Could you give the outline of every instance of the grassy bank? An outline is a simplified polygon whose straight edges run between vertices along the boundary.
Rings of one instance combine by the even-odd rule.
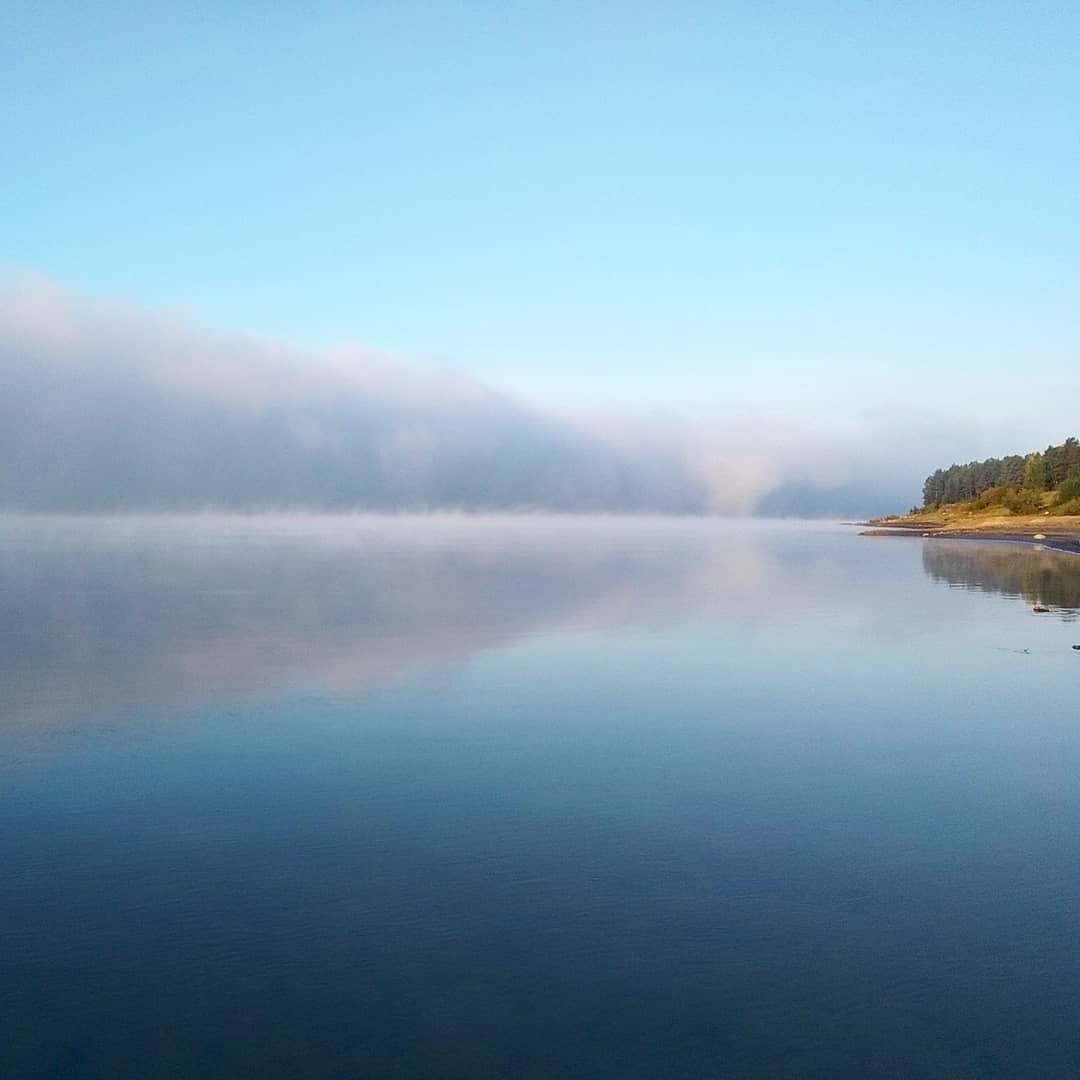
[[[956,503],[914,511],[907,514],[876,519],[869,524],[883,528],[913,529],[938,535],[963,534],[972,533],[1032,539],[1039,535],[1080,538],[1080,514],[1056,514],[1046,510],[1030,513],[1018,513],[1001,505],[977,507],[969,503]]]

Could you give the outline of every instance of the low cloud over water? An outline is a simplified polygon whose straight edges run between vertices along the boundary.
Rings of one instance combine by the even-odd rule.
[[[720,401],[715,421],[590,413],[540,405],[489,387],[461,374],[424,367],[358,347],[317,351],[201,328],[183,317],[78,297],[45,280],[23,278],[0,289],[0,506],[40,510],[84,510],[230,508],[546,510],[584,512],[842,514],[906,508],[915,498],[924,465],[897,449],[898,438],[918,446],[929,464],[939,463],[943,430],[917,418],[877,415],[829,435],[792,422],[724,414]]]

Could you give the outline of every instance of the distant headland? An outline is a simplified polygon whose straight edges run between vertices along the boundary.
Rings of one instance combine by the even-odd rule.
[[[895,530],[916,531],[925,536],[975,537],[1032,541],[1072,551],[1080,550],[1080,440],[1071,436],[1059,445],[1051,445],[1042,451],[953,465],[935,470],[923,483],[923,506],[913,508],[906,514],[873,519],[868,535],[884,534]]]

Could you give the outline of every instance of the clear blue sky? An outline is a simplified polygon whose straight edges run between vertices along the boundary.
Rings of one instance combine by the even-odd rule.
[[[571,4],[552,1],[526,4],[4,4],[0,34],[0,260],[9,270],[37,270],[77,290],[188,310],[205,323],[315,344],[352,340],[448,365],[553,402],[706,410],[808,411],[824,422],[867,407],[906,405],[992,417],[1042,402],[1050,439],[1080,399],[1080,4],[1000,3]]]

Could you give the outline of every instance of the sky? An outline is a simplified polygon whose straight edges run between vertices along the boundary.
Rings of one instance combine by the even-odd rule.
[[[935,453],[974,457],[1036,448],[1074,432],[1080,374],[1080,5],[980,3],[593,4],[5,4],[0,20],[0,266],[20,296],[27,277],[51,282],[75,306],[104,302],[215,332],[248,335],[310,357],[348,346],[470,381],[543,408],[706,425],[720,432],[788,431],[839,456],[873,444],[878,458],[909,457],[911,498]]]

